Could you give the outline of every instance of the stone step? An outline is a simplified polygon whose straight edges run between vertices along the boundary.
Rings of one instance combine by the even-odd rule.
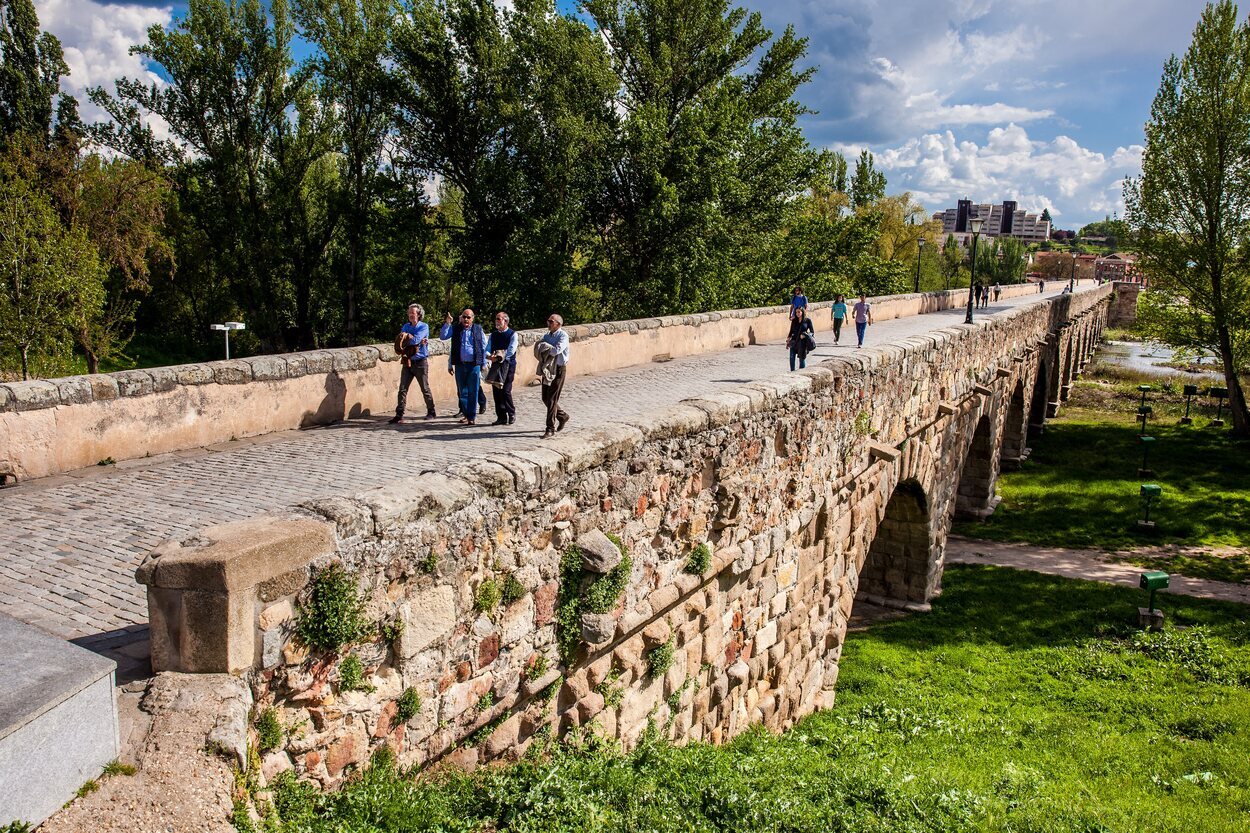
[[[104,766],[118,756],[118,726],[114,690],[115,662],[4,616],[0,616],[0,747],[0,827],[16,820],[38,825],[72,798],[84,783],[99,776]]]

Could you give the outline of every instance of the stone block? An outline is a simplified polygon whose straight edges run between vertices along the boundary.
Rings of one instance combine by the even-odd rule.
[[[60,404],[65,405],[83,404],[93,401],[93,390],[88,376],[72,376],[54,380],[59,394]]]
[[[621,562],[623,556],[620,550],[603,532],[596,528],[588,531],[577,538],[577,545],[582,554],[582,565],[585,570],[598,574],[605,574],[609,572]]]
[[[154,389],[151,375],[141,370],[118,371],[112,375],[118,386],[119,394],[122,397],[144,396],[152,393]]]
[[[175,374],[178,384],[187,386],[208,384],[215,381],[214,368],[208,364],[187,364],[168,368]]]
[[[375,532],[396,528],[426,517],[437,517],[447,514],[468,504],[475,496],[472,486],[464,481],[436,472],[427,472],[416,477],[405,478],[358,495],[356,499],[369,508],[373,517]]]
[[[15,401],[13,393],[10,387],[5,384],[0,384],[0,412],[10,411],[15,409]]]
[[[170,368],[166,367],[147,368],[146,371],[152,378],[152,391],[157,393],[170,391],[178,387],[178,381],[176,373]]]
[[[448,635],[457,625],[454,588],[447,585],[439,585],[419,592],[399,606],[399,616],[404,625],[404,629],[395,646],[398,655],[407,661],[422,650]]]
[[[36,410],[53,407],[60,404],[60,394],[56,385],[50,382],[39,380],[8,383],[7,387],[13,398],[13,409],[20,412]]]
[[[287,363],[283,356],[273,355],[261,355],[263,356],[250,357],[242,360],[251,367],[251,376],[254,381],[272,381],[288,378]]]
[[[212,363],[215,383],[223,385],[245,384],[252,381],[251,366],[244,361],[232,360]]]

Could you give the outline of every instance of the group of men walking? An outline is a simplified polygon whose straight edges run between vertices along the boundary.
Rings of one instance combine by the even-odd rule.
[[[455,318],[448,312],[437,337],[449,343],[447,370],[455,377],[458,397],[459,423],[470,426],[477,424],[477,417],[486,413],[486,397],[482,387],[483,379],[491,388],[496,418],[492,425],[509,425],[515,423],[516,411],[512,393],[516,372],[519,334],[511,328],[509,315],[501,310],[496,314],[493,328],[489,333],[476,321],[474,309],[466,308]],[[423,321],[425,313],[420,304],[410,304],[407,310],[407,319],[395,341],[395,350],[401,357],[401,371],[395,416],[390,420],[391,424],[402,422],[405,413],[408,390],[415,379],[423,396],[427,420],[437,417],[429,383],[429,326]],[[545,438],[563,429],[570,417],[559,405],[569,354],[569,339],[562,327],[563,318],[553,313],[547,321],[548,331],[534,347],[542,383],[542,399],[547,409]]]

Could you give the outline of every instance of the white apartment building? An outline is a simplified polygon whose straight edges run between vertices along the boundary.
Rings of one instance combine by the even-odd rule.
[[[969,199],[960,199],[956,207],[935,213],[933,218],[943,223],[943,236],[953,234],[962,246],[966,246],[971,237],[971,227],[968,221],[977,216],[985,220],[980,233],[986,237],[1011,236],[1028,243],[1039,243],[1049,239],[1051,223],[1034,214],[1028,214],[1022,209],[1018,209],[1016,201],[1005,201],[1000,204],[973,204]]]

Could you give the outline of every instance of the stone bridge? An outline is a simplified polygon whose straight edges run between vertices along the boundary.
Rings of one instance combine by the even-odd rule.
[[[149,594],[152,664],[158,669],[248,673],[259,702],[276,704],[286,725],[309,721],[306,733],[266,758],[267,772],[290,767],[329,786],[381,744],[392,745],[406,764],[448,759],[464,765],[522,753],[534,736],[592,724],[629,745],[652,720],[676,739],[725,740],[754,723],[780,729],[833,700],[846,625],[856,598],[923,611],[940,591],[945,540],[952,517],[983,517],[994,510],[997,474],[1028,456],[1027,440],[1059,408],[1105,325],[1110,287],[1016,303],[972,325],[947,326],[860,351],[844,349],[806,370],[738,384],[650,411],[604,420],[544,443],[499,451],[361,491],[316,499],[266,518],[210,527],[157,548],[137,571]],[[346,651],[361,660],[371,692],[344,690],[341,654],[311,652],[292,634],[298,611],[331,563],[341,564],[364,596],[366,632]],[[421,707],[404,722],[396,718],[401,701]]]

